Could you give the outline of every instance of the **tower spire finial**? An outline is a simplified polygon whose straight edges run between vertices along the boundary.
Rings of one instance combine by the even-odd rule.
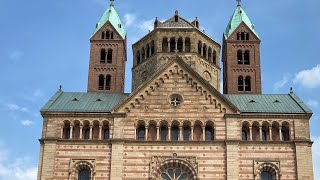
[[[110,0],[110,6],[114,6],[114,0]]]
[[[238,6],[241,6],[241,0],[235,0],[238,2]]]

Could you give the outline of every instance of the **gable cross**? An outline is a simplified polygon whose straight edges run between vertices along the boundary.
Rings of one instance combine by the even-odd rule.
[[[241,4],[241,0],[237,0],[239,7]]]

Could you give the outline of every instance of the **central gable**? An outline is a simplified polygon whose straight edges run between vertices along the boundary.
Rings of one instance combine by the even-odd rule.
[[[236,108],[212,86],[178,57],[177,57],[170,61],[148,81],[143,84],[124,101],[117,106],[114,110],[115,113],[128,113],[126,114],[141,112],[152,112],[154,117],[158,116],[160,117],[167,113],[175,113],[172,118],[179,118],[179,116],[183,117],[188,113],[195,113],[204,114],[209,117],[211,113],[214,117],[214,114],[236,113],[240,112]],[[174,108],[174,97],[179,97],[178,102],[179,106]]]

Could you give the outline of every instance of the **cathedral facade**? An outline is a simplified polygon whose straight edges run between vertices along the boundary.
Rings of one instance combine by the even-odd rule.
[[[291,90],[288,94],[276,95],[261,95],[260,36],[239,2],[223,35],[222,46],[207,34],[199,29],[199,22],[196,17],[192,22],[182,18],[177,10],[169,20],[162,22],[156,19],[154,23],[154,29],[133,45],[132,93],[124,93],[125,66],[127,59],[127,33],[112,2],[96,26],[96,30],[90,40],[90,59],[88,81],[88,92],[64,92],[60,88],[41,110],[43,121],[42,136],[40,140],[40,156],[38,174],[38,180],[213,180],[313,180],[312,153],[312,143],[310,136],[309,121],[313,113]],[[220,55],[222,60],[223,69],[223,95],[220,91]]]

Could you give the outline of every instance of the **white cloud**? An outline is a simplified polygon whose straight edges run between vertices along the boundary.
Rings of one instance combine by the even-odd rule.
[[[30,120],[22,120],[20,121],[23,126],[29,126],[33,124],[34,124],[34,122]]]
[[[151,30],[149,31],[153,30],[154,26],[154,22],[155,20],[153,19],[149,19],[151,20],[146,20],[139,23],[138,23],[137,27],[142,31],[145,32]]]
[[[14,50],[9,54],[9,58],[13,60],[15,60],[20,59],[23,55],[24,53],[22,51],[18,50]]]
[[[281,80],[277,81],[274,85],[274,90],[277,91],[281,88],[282,88],[286,85],[288,84],[290,75],[289,74],[285,74],[282,78]]]
[[[12,111],[28,112],[29,112],[29,109],[25,107],[20,107],[19,105],[12,103],[9,103],[5,104],[8,109]]]
[[[318,137],[312,138],[313,142],[314,140],[313,149],[313,162],[314,168],[313,166],[314,172],[314,177],[318,180],[319,180],[320,176],[320,170],[319,172],[320,166],[320,136]]]
[[[294,82],[299,84],[305,87],[309,88],[313,88],[320,87],[320,64],[318,64],[318,65],[310,69],[299,71],[295,76]]]
[[[124,17],[124,22],[126,27],[130,27],[131,25],[135,23],[136,19],[136,16],[133,14],[125,14]]]
[[[315,100],[310,100],[307,102],[307,106],[308,105],[315,108],[319,106],[319,102]]]
[[[37,166],[35,165],[30,165],[30,161],[33,160],[29,157],[20,157],[14,158],[7,149],[3,148],[3,145],[1,145],[0,150],[0,179],[3,180],[35,180],[37,177]],[[12,157],[10,158],[7,157]]]

